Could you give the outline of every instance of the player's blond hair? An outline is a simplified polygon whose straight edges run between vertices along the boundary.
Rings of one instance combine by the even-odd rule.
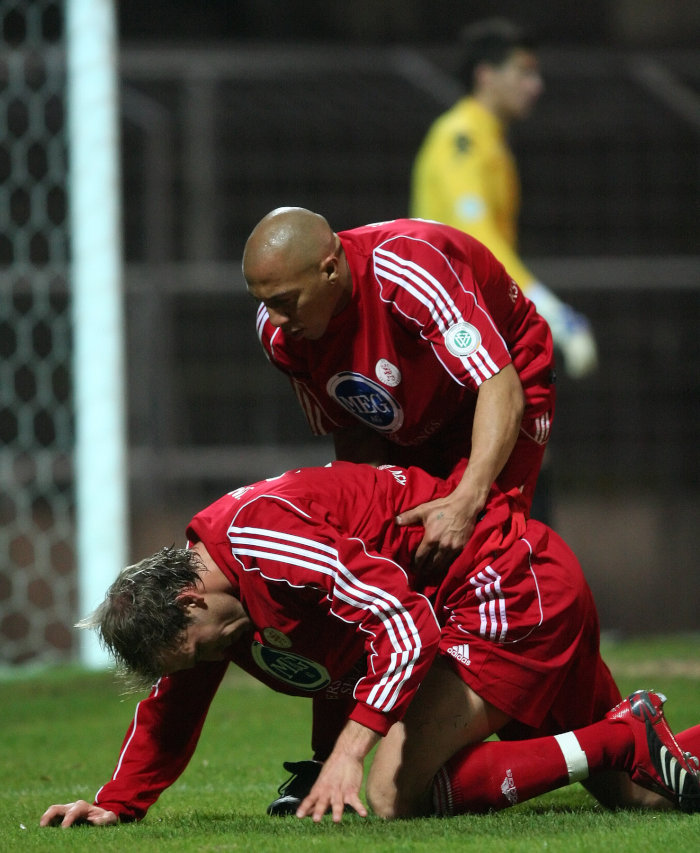
[[[123,570],[108,590],[104,600],[91,615],[79,622],[76,627],[96,629],[102,646],[114,657],[117,670],[134,689],[150,687],[163,673],[162,660],[166,653],[177,649],[190,620],[188,613],[177,598],[185,591],[195,586],[203,566],[196,552],[185,548],[165,547],[158,552]]]

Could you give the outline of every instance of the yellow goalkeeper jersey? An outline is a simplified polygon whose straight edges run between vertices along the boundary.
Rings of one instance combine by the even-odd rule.
[[[429,130],[413,165],[410,216],[439,221],[461,229],[484,243],[505,266],[510,276],[525,290],[536,279],[517,255],[517,219],[520,203],[520,185],[514,158],[505,138],[504,128],[500,120],[472,97],[464,97],[435,121]]]

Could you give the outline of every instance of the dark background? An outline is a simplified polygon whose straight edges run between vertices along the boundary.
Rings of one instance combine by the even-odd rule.
[[[698,3],[686,0],[589,0],[585,2],[565,0],[505,0],[489,3],[477,0],[265,0],[119,0],[119,29],[123,39],[182,40],[266,39],[283,42],[316,41],[347,43],[422,43],[451,40],[460,24],[494,14],[506,16],[535,28],[543,41],[572,44],[618,45],[623,44],[696,46],[699,20]]]

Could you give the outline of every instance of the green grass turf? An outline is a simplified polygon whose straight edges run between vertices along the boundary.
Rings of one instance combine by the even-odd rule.
[[[142,823],[108,828],[77,827],[67,830],[38,827],[39,817],[50,803],[91,798],[111,771],[136,700],[121,696],[121,687],[110,674],[86,673],[73,667],[33,673],[2,673],[0,686],[0,851],[203,851],[305,851],[336,850],[381,853],[385,851],[476,851],[480,853],[528,851],[628,851],[656,853],[700,851],[700,815],[613,813],[602,811],[578,784],[494,815],[392,822],[347,815],[341,825],[265,817],[264,811],[284,777],[281,761],[308,758],[309,702],[278,695],[233,672],[228,676],[214,702],[195,756],[180,780],[164,794]],[[604,644],[604,653],[624,693],[648,686],[667,693],[666,713],[675,731],[700,722],[700,635]]]

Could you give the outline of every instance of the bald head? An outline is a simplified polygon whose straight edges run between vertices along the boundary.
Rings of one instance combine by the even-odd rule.
[[[258,223],[247,240],[243,256],[243,270],[249,293],[266,307],[270,323],[290,337],[317,340],[325,334],[331,319],[347,305],[352,295],[352,279],[339,236],[333,232],[328,223],[323,217],[306,209],[294,207],[283,207],[272,211]]]
[[[281,207],[270,212],[255,226],[246,243],[243,255],[243,273],[249,285],[265,283],[300,273],[321,262],[323,258],[336,251],[336,237],[325,218],[307,209],[296,207]]]

